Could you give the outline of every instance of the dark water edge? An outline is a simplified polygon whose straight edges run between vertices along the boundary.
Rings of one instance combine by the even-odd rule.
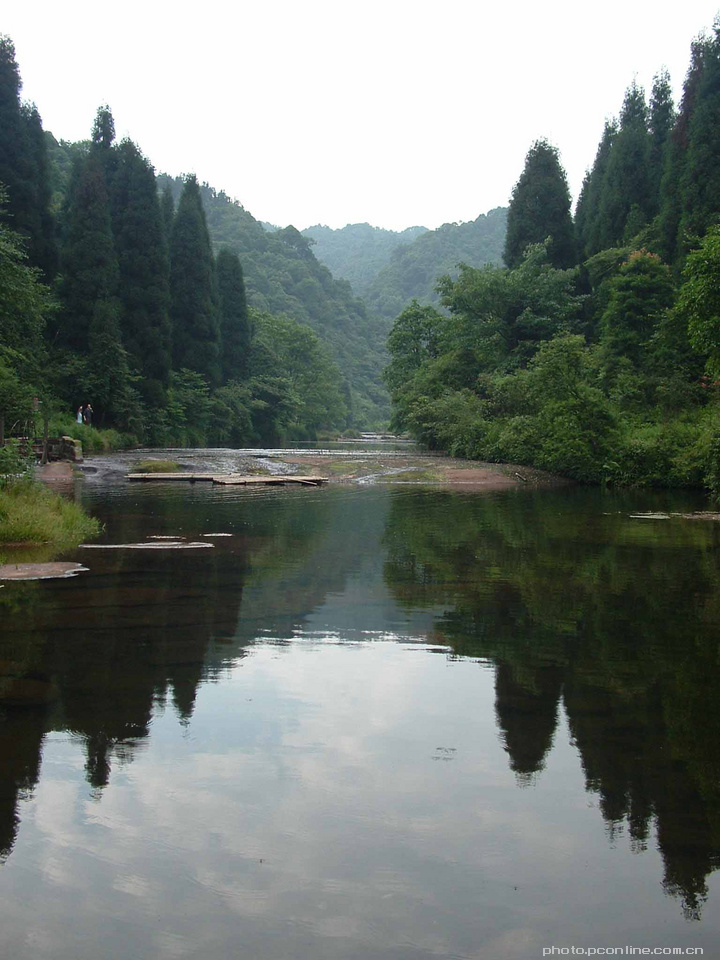
[[[104,543],[130,543],[154,536],[231,533],[201,551],[74,551],[91,571],[73,580],[7,585],[0,593],[0,660],[48,690],[46,707],[5,707],[0,718],[0,887],[3,947],[11,957],[264,957],[323,958],[539,957],[548,946],[704,946],[708,956],[719,936],[717,867],[720,860],[720,713],[717,703],[720,578],[717,525],[703,520],[633,518],[633,514],[686,512],[705,505],[696,495],[568,489],[481,494],[422,487],[398,490],[380,486],[257,490],[177,485],[130,486],[112,471],[82,484],[82,502],[105,523]]]

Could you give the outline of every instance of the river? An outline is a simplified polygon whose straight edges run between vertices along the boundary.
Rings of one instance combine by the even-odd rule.
[[[678,515],[705,506],[699,494],[522,488],[484,491],[380,482],[256,489],[177,483],[129,484],[125,459],[89,460],[77,496],[106,526],[98,548],[80,548],[70,555],[89,569],[72,579],[6,584],[0,592],[0,661],[22,665],[25,676],[47,691],[48,705],[0,708],[0,953],[14,960],[163,960],[173,958],[292,960],[394,960],[539,958],[552,948],[699,947],[710,957],[720,939],[720,709],[718,698],[720,599],[720,526]],[[207,547],[167,549],[167,537]],[[215,471],[228,455],[207,454]],[[116,547],[151,540],[155,549]]]

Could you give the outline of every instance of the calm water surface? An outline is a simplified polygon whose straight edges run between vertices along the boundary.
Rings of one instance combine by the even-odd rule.
[[[720,537],[711,521],[634,519],[634,512],[691,509],[700,499],[565,489],[484,494],[416,486],[351,486],[254,490],[179,484],[127,485],[119,472],[83,482],[82,500],[106,525],[102,543],[130,543],[157,536],[227,533],[200,550],[77,550],[90,572],[70,580],[7,585],[0,592],[0,658],[51,696],[48,706],[3,707],[0,719],[0,955],[65,960],[186,958],[286,960],[424,960],[428,958],[539,958],[548,947],[699,946],[711,957],[720,933],[720,708],[717,697],[720,607]]]

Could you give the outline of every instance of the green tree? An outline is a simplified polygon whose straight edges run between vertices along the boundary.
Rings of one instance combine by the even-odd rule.
[[[162,403],[164,391],[169,382],[171,359],[169,264],[161,212],[153,168],[131,141],[125,140],[118,146],[111,192],[111,213],[115,250],[117,255],[120,281],[118,291],[121,308],[122,341],[129,355],[130,362],[142,377],[141,390],[146,400],[156,406]]]
[[[591,381],[590,355],[581,336],[561,335],[542,345],[528,368],[527,388],[530,400],[534,407],[534,418],[530,431],[534,448],[531,461],[543,468],[585,483],[596,483],[603,479],[607,460],[612,452],[617,433],[616,423],[606,398]]]
[[[119,319],[121,311],[119,301],[115,298],[104,298],[96,300],[89,332],[88,345],[88,355],[84,364],[81,385],[95,412],[95,421],[101,426],[105,425],[107,419],[112,423],[124,429],[140,431],[141,427],[138,398],[132,386],[127,352],[122,345]]]
[[[0,217],[0,357],[27,376],[37,373],[43,366],[45,354],[44,334],[47,320],[54,308],[49,289],[40,281],[40,271],[28,265],[21,237],[4,224]],[[0,212],[2,211],[3,195],[0,190]]]
[[[175,207],[173,194],[168,182],[162,191],[160,198],[160,202],[161,214],[166,245],[169,250]]]
[[[384,378],[391,391],[391,395],[402,389],[405,384],[415,375],[422,365],[438,356],[440,352],[441,334],[446,319],[433,307],[420,305],[416,299],[402,312],[395,322],[388,338],[388,349],[391,359],[384,373]]]
[[[538,140],[532,146],[527,155],[523,172],[513,190],[507,217],[507,233],[503,257],[507,266],[513,268],[521,263],[529,246],[542,242],[549,238],[548,255],[551,265],[560,268],[572,267],[576,261],[574,230],[570,209],[570,196],[565,173],[560,163],[557,149],[544,140]]]
[[[238,255],[227,249],[222,249],[218,254],[216,264],[220,317],[220,325],[222,352],[222,382],[226,383],[232,380],[244,380],[247,375],[251,333],[243,272]]]
[[[457,280],[441,278],[438,285],[443,303],[450,311],[452,319],[448,327],[445,350],[454,353],[457,361],[458,385],[472,387],[481,371],[510,370],[525,366],[543,340],[549,339],[562,330],[570,331],[577,321],[583,300],[574,293],[577,276],[577,270],[558,270],[549,263],[548,242],[530,247],[522,264],[515,270],[487,266],[479,270],[462,266]]]
[[[686,321],[690,340],[695,349],[708,357],[708,368],[714,377],[720,376],[720,227],[714,226],[708,230],[699,248],[688,255],[683,273],[683,283],[678,294],[678,312]]]
[[[671,79],[668,71],[664,68],[655,76],[650,101],[649,125],[650,139],[649,166],[649,175],[652,198],[649,210],[650,216],[655,216],[659,210],[661,185],[667,158],[669,140],[674,126],[676,117],[672,95]]]
[[[57,269],[57,253],[54,234],[54,222],[50,212],[50,190],[46,146],[39,114],[34,105],[22,105],[20,101],[21,82],[12,41],[8,37],[0,35],[0,183],[4,184],[8,192],[5,213],[13,230],[24,238],[31,265],[39,267],[50,281]]]
[[[186,178],[173,223],[170,250],[170,278],[173,351],[173,365],[175,369],[185,368],[203,375],[212,388],[221,382],[220,331],[214,263],[205,216],[202,205],[199,185],[195,176],[191,175]]]
[[[111,225],[110,207],[103,165],[95,150],[75,163],[64,218],[64,240],[61,252],[62,279],[60,289],[63,306],[60,328],[56,333],[59,343],[81,353],[87,353],[89,333],[97,302],[114,298],[118,288],[119,272]]]
[[[289,318],[252,311],[253,338],[251,350],[249,372],[255,410],[253,421],[260,437],[277,439],[285,435],[297,438],[312,438],[319,432],[344,425],[347,411],[342,392],[342,377],[327,348],[310,328]]]
[[[618,131],[616,121],[606,121],[603,133],[592,169],[586,174],[576,208],[575,223],[580,259],[585,260],[607,247],[612,245],[602,217],[602,200],[605,180],[610,154]]]
[[[109,153],[115,141],[115,128],[114,119],[107,103],[98,108],[94,122],[91,137],[92,145]]]
[[[641,250],[632,253],[613,278],[608,281],[609,295],[607,306],[601,318],[601,347],[609,372],[616,370],[618,361],[630,362],[637,371],[646,364],[648,346],[657,328],[674,299],[674,286],[669,269],[657,255]]]
[[[680,183],[682,210],[679,228],[680,245],[679,252],[684,253],[694,245],[711,224],[715,223],[720,215],[720,18],[714,25],[712,36],[706,43],[693,109],[689,120],[687,146]]]
[[[29,266],[22,239],[4,223],[0,215],[0,435],[4,437],[16,421],[26,422],[31,418],[32,400],[43,388],[47,364],[44,334],[46,323],[54,308],[49,289],[40,280],[41,274],[38,269]],[[0,189],[0,214],[5,197]]]
[[[599,238],[602,245],[600,249],[617,245],[630,239],[628,229],[636,230],[648,221],[653,211],[653,195],[650,176],[650,154],[651,144],[648,126],[648,111],[643,88],[634,82],[626,92],[620,117],[619,131],[613,141],[609,155],[601,192],[599,216]]]
[[[659,223],[663,257],[670,263],[676,263],[680,252],[680,224],[684,209],[683,184],[686,177],[687,154],[690,138],[690,129],[702,78],[706,59],[710,54],[710,43],[706,37],[700,36],[691,45],[691,60],[685,80],[679,111],[668,142],[664,173],[661,181]]]

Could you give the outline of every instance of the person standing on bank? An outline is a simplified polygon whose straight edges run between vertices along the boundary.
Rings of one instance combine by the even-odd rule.
[[[83,414],[83,407],[84,406],[80,405],[77,410],[76,417],[76,422],[81,425],[84,421]]]
[[[90,403],[87,403],[83,411],[83,419],[84,423],[88,426],[92,426],[93,409]]]

